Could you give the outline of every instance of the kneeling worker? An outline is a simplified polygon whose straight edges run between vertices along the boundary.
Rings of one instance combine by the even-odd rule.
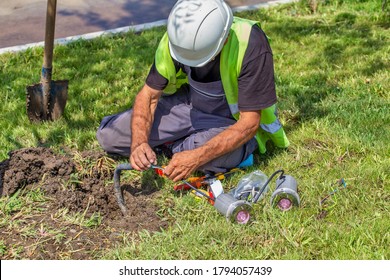
[[[147,170],[157,159],[154,148],[165,144],[172,152],[173,156],[164,171],[166,176],[175,181],[187,178],[196,170],[211,173],[224,172],[237,166],[246,159],[258,148],[261,153],[265,153],[265,142],[270,139],[278,147],[288,147],[288,140],[280,123],[276,116],[276,95],[272,52],[266,36],[257,22],[233,16],[231,8],[222,0],[179,0],[172,9],[167,22],[167,31],[161,40],[155,54],[155,59],[143,87],[137,95],[132,109],[103,119],[97,134],[98,141],[106,152],[129,156],[132,167],[137,170]]]

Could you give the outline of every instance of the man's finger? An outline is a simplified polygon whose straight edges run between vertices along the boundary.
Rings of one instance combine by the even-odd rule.
[[[141,167],[139,166],[138,165],[134,159],[134,158],[132,155],[130,158],[130,163],[133,169],[137,170],[138,171],[142,171]]]
[[[184,179],[186,178],[181,174],[179,174],[172,179],[175,183],[176,182]]]
[[[169,174],[168,178],[169,178],[175,182],[177,182],[177,181],[185,179],[186,177],[187,172],[185,170],[181,170],[178,168],[177,168],[173,170],[172,173]]]
[[[141,153],[139,152],[135,154],[134,159],[135,163],[140,167],[140,169],[144,170],[148,169],[151,165],[150,162],[144,153]]]
[[[151,149],[147,149],[145,153],[146,153],[146,156],[149,162],[149,163],[153,164],[157,164],[157,158],[155,152]]]
[[[164,175],[166,175],[169,179],[171,175],[173,171],[173,169],[171,163],[169,163],[164,169]]]
[[[151,164],[149,160],[145,154],[140,154],[139,156],[139,160],[143,167],[143,169],[147,169],[150,168]]]

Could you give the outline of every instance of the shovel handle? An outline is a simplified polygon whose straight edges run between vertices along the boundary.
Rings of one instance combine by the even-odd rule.
[[[57,0],[48,0],[47,4],[46,23],[45,32],[45,36],[44,55],[43,68],[51,69],[52,67],[53,54],[54,42],[55,27],[56,13],[56,8]]]
[[[40,79],[43,94],[42,105],[42,109],[44,113],[41,120],[47,120],[50,118],[49,114],[49,109],[50,105],[49,103],[50,97],[49,99],[51,89],[52,71],[53,50],[54,46],[55,21],[56,15],[56,8],[57,0],[48,0],[47,5],[46,21],[45,34],[44,53],[43,64],[41,72],[41,81]]]

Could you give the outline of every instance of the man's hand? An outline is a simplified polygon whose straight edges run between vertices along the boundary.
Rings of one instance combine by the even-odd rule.
[[[150,168],[151,164],[157,164],[157,158],[155,153],[152,149],[147,143],[143,143],[138,146],[131,151],[130,160],[131,165],[135,170],[142,171],[146,170]]]
[[[259,125],[261,115],[260,111],[248,111],[246,112],[240,112],[240,119],[234,124],[219,134],[215,136],[203,145],[195,149],[174,154],[169,164],[165,169],[164,172],[167,177],[175,181],[188,178],[192,172],[193,172],[199,167],[216,158],[234,150],[243,145],[254,137]]]
[[[193,172],[200,166],[199,164],[200,162],[198,153],[194,149],[189,151],[185,151],[174,154],[171,160],[164,170],[164,174],[170,179],[176,182],[177,181],[188,178],[191,174]]]

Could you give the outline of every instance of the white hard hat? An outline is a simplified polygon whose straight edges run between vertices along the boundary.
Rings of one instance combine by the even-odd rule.
[[[170,53],[173,58],[183,64],[193,67],[200,67],[206,64],[216,56],[221,51],[229,32],[233,19],[233,14],[231,8],[222,0],[179,0],[172,9],[168,18],[167,27],[169,42]]]

